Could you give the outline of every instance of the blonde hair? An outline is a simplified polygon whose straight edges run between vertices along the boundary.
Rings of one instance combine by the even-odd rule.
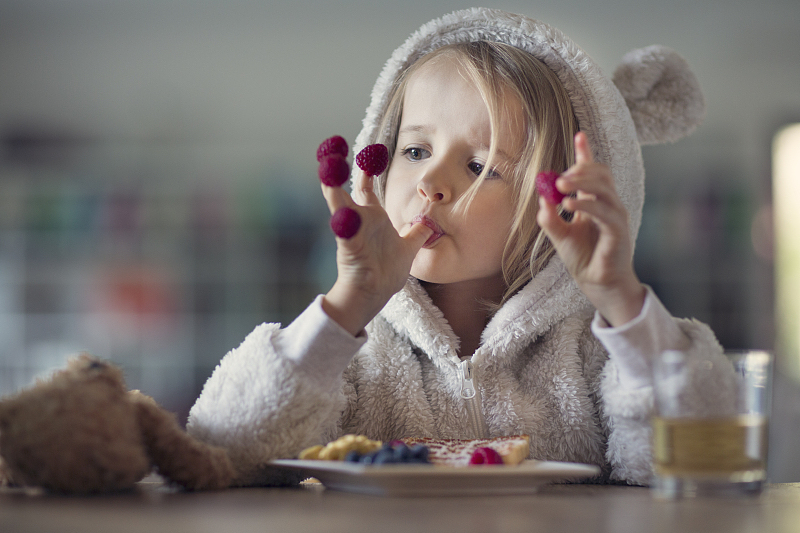
[[[553,71],[529,53],[502,43],[479,41],[444,46],[422,57],[402,73],[391,89],[386,110],[375,141],[386,145],[391,158],[395,153],[404,97],[409,78],[425,64],[438,57],[446,56],[457,61],[467,79],[473,82],[487,106],[491,127],[490,152],[482,174],[459,201],[466,210],[492,166],[501,122],[521,119],[505,115],[504,96],[514,95],[525,111],[517,131],[523,131],[522,147],[514,159],[512,172],[502,174],[513,189],[514,217],[510,234],[503,253],[502,268],[506,289],[500,305],[504,303],[540,271],[556,251],[536,222],[538,199],[534,182],[538,172],[550,170],[561,173],[574,162],[573,139],[579,128],[567,92]],[[382,203],[386,180],[386,172],[377,179],[376,190]],[[569,214],[561,213],[567,219]]]

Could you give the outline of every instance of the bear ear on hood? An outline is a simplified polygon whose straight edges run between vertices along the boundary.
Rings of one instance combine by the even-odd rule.
[[[702,122],[705,112],[705,102],[698,80],[683,57],[670,48],[658,45],[654,45],[628,52],[614,72],[612,80],[622,95],[629,109],[635,125],[638,139],[641,145],[674,142],[688,135]]]

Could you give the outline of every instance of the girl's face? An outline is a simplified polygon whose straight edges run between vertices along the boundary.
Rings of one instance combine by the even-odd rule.
[[[411,76],[407,83],[396,149],[387,177],[385,196],[386,210],[395,228],[403,235],[415,223],[420,221],[433,229],[434,233],[417,255],[412,265],[411,275],[424,281],[440,284],[502,277],[501,261],[512,223],[511,159],[518,148],[516,141],[519,136],[508,120],[502,120],[493,166],[465,213],[463,209],[454,210],[456,203],[478,177],[488,159],[491,134],[489,113],[476,87],[462,75],[453,59],[443,56],[424,65]],[[503,98],[505,117],[520,116],[521,106],[515,97]]]

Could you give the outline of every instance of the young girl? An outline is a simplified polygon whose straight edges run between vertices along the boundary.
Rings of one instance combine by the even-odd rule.
[[[301,449],[353,432],[384,441],[409,436],[468,438],[531,434],[530,458],[599,464],[603,479],[643,484],[651,477],[649,419],[652,407],[650,359],[665,348],[685,351],[690,365],[722,353],[711,331],[699,322],[673,319],[650,290],[639,282],[632,267],[632,251],[643,199],[643,173],[639,144],[645,125],[635,124],[619,92],[582,51],[556,30],[530,19],[485,8],[454,13],[425,25],[392,55],[378,81],[355,149],[380,141],[390,149],[389,170],[374,179],[354,170],[354,198],[341,188],[322,187],[331,213],[346,205],[359,213],[363,224],[352,239],[337,239],[338,278],[329,292],[317,298],[289,327],[263,323],[221,361],[191,411],[187,429],[196,437],[227,448],[242,484],[272,483],[269,460],[296,456]],[[556,187],[567,196],[560,209],[535,193],[534,176],[547,169],[562,173]],[[717,377],[697,372],[696,401],[713,401]]]

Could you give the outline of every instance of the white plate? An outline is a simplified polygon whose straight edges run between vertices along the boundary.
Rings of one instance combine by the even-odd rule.
[[[535,492],[542,485],[550,482],[585,478],[598,475],[601,471],[597,466],[585,464],[529,460],[515,466],[481,466],[453,467],[418,464],[392,464],[376,466],[338,461],[308,460],[288,460],[272,460],[272,465],[292,470],[319,479],[327,488],[364,494],[400,496],[463,495],[520,494]]]

